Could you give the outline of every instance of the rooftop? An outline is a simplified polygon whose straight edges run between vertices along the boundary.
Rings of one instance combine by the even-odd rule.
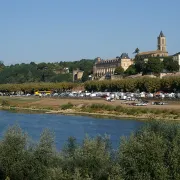
[[[163,53],[165,52],[160,50],[156,50],[154,51],[150,51],[138,53],[137,55],[146,55],[159,53]]]
[[[121,60],[122,59],[130,59],[127,53],[122,53],[120,57],[118,56],[115,58],[103,60],[102,58],[100,62],[96,62],[97,64],[106,63],[117,62]]]
[[[165,37],[162,31],[161,30],[159,37]]]
[[[130,59],[127,53],[122,53],[120,57],[120,59]]]
[[[171,56],[176,56],[180,54],[180,52],[177,53]]]

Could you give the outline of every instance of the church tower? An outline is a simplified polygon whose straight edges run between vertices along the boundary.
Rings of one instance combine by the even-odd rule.
[[[166,45],[166,38],[163,33],[162,30],[157,38],[157,50],[164,51],[162,52],[167,52]]]

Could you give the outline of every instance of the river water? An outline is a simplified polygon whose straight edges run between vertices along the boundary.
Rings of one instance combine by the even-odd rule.
[[[91,138],[97,135],[102,135],[106,134],[111,136],[110,137],[113,147],[117,147],[120,141],[120,136],[128,136],[134,131],[138,129],[143,123],[139,121],[133,120],[115,120],[111,119],[97,118],[82,116],[76,116],[48,114],[42,114],[20,113],[16,113],[8,111],[0,111],[0,136],[2,137],[6,129],[11,125],[18,124],[23,130],[27,132],[30,137],[35,141],[38,140],[43,129],[47,128],[55,133],[55,137],[56,147],[60,150],[64,144],[67,140],[69,136],[75,136],[78,142],[82,142],[83,138],[88,134]]]

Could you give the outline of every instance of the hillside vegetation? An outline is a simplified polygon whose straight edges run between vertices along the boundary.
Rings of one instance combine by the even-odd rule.
[[[61,82],[65,81],[68,82],[72,82],[72,73],[73,69],[77,69],[78,68],[83,71],[85,72],[84,75],[83,79],[85,80],[89,77],[87,76],[92,73],[93,66],[94,62],[94,60],[87,59],[83,59],[79,61],[67,62],[46,63],[41,63],[37,64],[33,62],[26,64],[24,63],[7,66],[5,66],[1,61],[0,64],[0,84],[13,83],[18,83],[39,82]],[[69,70],[65,69],[68,68]]]

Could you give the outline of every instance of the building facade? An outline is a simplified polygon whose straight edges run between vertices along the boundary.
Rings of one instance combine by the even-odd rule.
[[[179,72],[180,70],[180,52],[177,53],[173,55],[172,56],[174,61],[177,61],[179,66]]]
[[[80,80],[81,80],[83,75],[84,71],[82,71],[78,69],[74,70],[73,71],[73,82]]]
[[[144,60],[144,59],[148,59],[150,57],[167,57],[168,55],[166,43],[166,37],[164,35],[162,31],[161,31],[158,37],[157,38],[157,50],[144,52],[141,52],[137,54],[136,58]]]
[[[93,68],[93,75],[95,78],[99,78],[108,74],[113,75],[114,75],[114,72],[116,68],[120,66],[125,70],[131,65],[133,64],[133,63],[132,59],[130,59],[127,53],[122,53],[120,57],[117,56],[116,58],[112,59],[110,59],[104,60],[99,57],[97,59]]]

